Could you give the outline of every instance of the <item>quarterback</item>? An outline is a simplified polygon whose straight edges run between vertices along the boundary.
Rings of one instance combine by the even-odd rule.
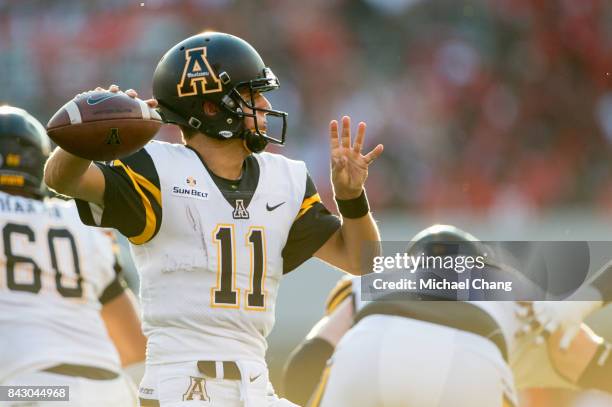
[[[176,145],[153,141],[136,153],[108,165],[91,162],[57,149],[47,163],[44,179],[52,189],[77,199],[81,220],[88,225],[116,228],[128,238],[141,280],[144,331],[148,338],[147,369],[140,388],[141,406],[287,406],[292,404],[275,396],[265,363],[266,337],[274,325],[275,303],[281,277],[314,256],[355,275],[361,273],[362,256],[378,253],[364,253],[364,241],[380,241],[378,231],[371,216],[364,189],[369,164],[382,153],[382,145],[362,155],[366,125],[360,122],[356,137],[351,142],[350,119],[344,116],[340,130],[337,121],[330,122],[331,168],[335,196],[342,218],[331,215],[322,203],[304,163],[263,151],[268,143],[285,144],[286,113],[273,109],[263,93],[277,89],[280,82],[253,47],[240,38],[224,33],[204,32],[178,43],[163,56],[154,73],[152,107],[157,106],[164,121],[181,127],[185,144]],[[272,119],[281,124],[278,134],[272,133]]]
[[[120,368],[144,360],[145,342],[138,317],[117,265],[110,237],[103,231],[84,226],[78,219],[77,210],[73,202],[56,199],[43,199],[46,193],[42,183],[43,165],[51,148],[43,126],[24,110],[8,106],[0,106],[0,226],[2,230],[0,284],[0,386],[68,386],[67,402],[53,402],[58,406],[109,406],[130,407],[136,403],[136,391]],[[34,407],[43,404],[27,403]]]

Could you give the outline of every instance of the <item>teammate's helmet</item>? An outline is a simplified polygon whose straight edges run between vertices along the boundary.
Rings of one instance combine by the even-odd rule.
[[[186,39],[175,45],[162,57],[155,71],[153,81],[153,93],[159,104],[159,111],[164,121],[195,129],[199,132],[218,139],[245,138],[249,150],[257,152],[263,150],[268,142],[284,145],[287,114],[281,111],[255,108],[255,93],[269,91],[279,88],[279,81],[270,69],[266,66],[257,51],[245,41],[235,36],[217,32],[205,32]],[[268,119],[272,116],[282,120],[282,130],[277,134],[270,134],[264,129],[260,129],[256,119],[254,133],[245,128],[243,119],[247,116],[255,117],[258,111],[266,113]],[[204,101],[210,101],[219,107],[220,112],[212,117],[205,115],[203,109]],[[248,114],[241,109],[243,105],[248,107],[254,111]],[[248,91],[246,99],[241,95],[240,91]]]
[[[44,195],[43,174],[44,164],[50,152],[50,143],[45,130],[41,123],[24,110],[11,106],[5,105],[0,107],[0,189],[10,191],[21,190],[40,198]]]
[[[483,244],[474,236],[454,226],[437,224],[429,227],[416,234],[412,239],[406,251],[409,255],[416,256],[423,254],[426,256],[451,256],[455,255],[474,256],[484,256],[487,251]]]

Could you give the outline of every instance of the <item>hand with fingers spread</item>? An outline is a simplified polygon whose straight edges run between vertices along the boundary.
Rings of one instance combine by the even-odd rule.
[[[342,200],[348,200],[356,198],[361,195],[364,185],[368,175],[368,167],[374,160],[380,156],[383,150],[383,145],[379,144],[364,156],[361,151],[365,140],[366,125],[363,121],[358,124],[357,136],[351,146],[351,118],[345,115],[342,119],[342,128],[340,136],[338,130],[338,122],[334,119],[330,124],[331,162],[331,176],[336,198]]]

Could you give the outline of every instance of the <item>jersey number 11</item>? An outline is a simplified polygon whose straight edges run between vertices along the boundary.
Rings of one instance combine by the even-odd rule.
[[[217,225],[213,233],[213,240],[217,246],[217,285],[211,289],[211,307],[240,308],[240,289],[236,287],[236,250],[234,225],[229,224]],[[250,287],[246,292],[246,302],[245,309],[250,310],[266,310],[266,293],[263,288],[266,271],[266,246],[264,230],[262,227],[250,227],[246,237],[246,244],[249,248],[250,256]]]

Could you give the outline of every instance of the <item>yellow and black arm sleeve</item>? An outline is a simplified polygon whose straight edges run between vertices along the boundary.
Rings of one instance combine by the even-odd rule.
[[[351,296],[353,292],[353,277],[345,276],[339,280],[329,294],[326,300],[325,307],[325,315],[329,315],[334,312],[337,307],[347,298]]]
[[[302,342],[290,355],[284,369],[284,393],[287,398],[300,405],[305,405],[313,395],[317,389],[317,384],[323,382],[322,375],[325,371],[327,363],[334,351],[335,347],[331,343],[319,336],[315,336]],[[325,313],[328,317],[345,299],[350,297],[352,293],[352,277],[343,277],[337,283],[330,293],[326,302]]]
[[[303,199],[302,204],[290,230],[288,238],[282,253],[284,262],[283,273],[285,274],[296,268],[311,257],[341,226],[341,220],[336,216],[331,214],[323,204],[310,175],[307,175],[305,193]]]
[[[145,149],[142,149],[132,155],[120,160],[116,160],[109,164],[96,163],[103,173],[105,180],[104,205],[100,214],[87,202],[76,199],[79,216],[85,225],[115,228],[134,244],[142,244],[151,240],[159,230],[162,218],[162,205],[159,178],[152,159]]]

